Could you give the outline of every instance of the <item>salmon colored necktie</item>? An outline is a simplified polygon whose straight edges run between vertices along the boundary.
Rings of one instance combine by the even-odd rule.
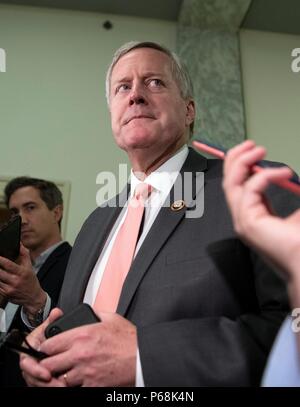
[[[118,304],[123,284],[132,263],[138,238],[140,226],[142,221],[146,199],[151,192],[151,186],[141,182],[136,188],[134,195],[129,201],[128,210],[124,222],[120,228],[114,243],[104,271],[103,276],[98,291],[93,307],[95,311],[115,312]]]

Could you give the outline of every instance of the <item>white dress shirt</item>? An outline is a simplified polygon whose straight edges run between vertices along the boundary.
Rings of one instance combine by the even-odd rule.
[[[63,239],[57,243],[51,246],[39,255],[32,264],[34,273],[37,274],[46,261],[49,257],[60,245],[64,243]],[[43,321],[47,318],[50,312],[51,308],[51,300],[47,292],[45,292],[46,294],[46,302],[44,307],[43,316]],[[21,309],[21,317],[24,324],[31,330],[35,329],[35,327],[31,325],[28,319],[23,307]]]
[[[261,386],[264,387],[300,387],[300,358],[297,343],[297,335],[292,328],[292,317],[287,317],[280,329],[275,340],[266,365]]]
[[[4,310],[0,309],[0,331],[4,332],[8,331],[12,323],[16,313],[20,305],[8,302]],[[61,245],[65,241],[60,241],[47,249],[38,256],[32,264],[33,273],[37,274],[41,268],[48,258],[57,247]],[[50,311],[51,305],[51,300],[48,294],[46,292],[46,301],[44,309],[44,320],[46,319]],[[23,307],[21,307],[21,317],[24,324],[30,329],[34,329],[34,327],[30,324],[24,311]]]
[[[149,175],[144,181],[140,181],[131,170],[130,182],[131,186],[129,195],[133,195],[136,187],[139,183],[143,182],[152,186],[152,192],[145,204],[145,213],[144,217],[143,230],[136,247],[135,256],[138,252],[150,229],[158,214],[160,209],[167,198],[174,183],[188,155],[188,148],[185,144],[176,154]],[[84,301],[91,305],[94,303],[106,265],[118,232],[125,219],[127,212],[127,204],[122,210],[113,227],[92,272],[85,292]],[[137,354],[136,387],[144,386],[141,364],[138,349]]]

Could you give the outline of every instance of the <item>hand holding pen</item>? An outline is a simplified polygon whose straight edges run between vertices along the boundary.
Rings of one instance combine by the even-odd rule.
[[[263,147],[257,147],[253,141],[248,140],[229,150],[224,161],[224,168],[223,187],[228,205],[231,212],[235,231],[247,244],[253,247],[284,277],[288,277],[290,282],[299,281],[299,294],[297,302],[299,305],[300,291],[299,267],[300,257],[300,209],[296,210],[286,217],[276,216],[270,208],[265,198],[264,192],[270,183],[276,183],[283,180],[290,180],[293,171],[287,167],[278,167],[266,168],[251,176],[252,166],[264,158],[266,151]]]
[[[228,150],[205,141],[199,140],[194,140],[192,144],[197,149],[203,152],[205,152],[220,159],[224,160]],[[294,193],[300,196],[300,184],[299,177],[295,175],[291,174],[290,179],[276,179],[271,182]],[[266,162],[259,160],[255,164],[251,166],[251,172],[256,173],[263,171],[265,168],[269,168]],[[251,143],[250,139],[247,141]]]

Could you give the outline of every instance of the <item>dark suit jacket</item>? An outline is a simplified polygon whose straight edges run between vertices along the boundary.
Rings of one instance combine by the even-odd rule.
[[[64,242],[53,251],[42,266],[37,275],[42,289],[47,292],[51,299],[51,307],[53,307],[57,304],[66,269],[69,257],[72,249],[68,242]],[[1,355],[0,370],[0,386],[24,386],[25,384],[19,368],[19,356],[12,352],[8,351],[4,351]],[[27,330],[27,328],[22,321],[19,308],[11,325],[10,330],[15,328],[23,330]]]
[[[186,200],[187,207],[176,212],[171,210],[169,205],[161,209],[134,261],[125,281],[119,302],[117,312],[138,326],[138,342],[144,379],[146,386],[241,386],[258,385],[268,353],[278,329],[288,309],[286,292],[283,282],[252,252],[236,236],[222,190],[222,163],[218,160],[208,160],[191,150],[181,172],[193,172],[193,196]],[[82,301],[90,275],[111,229],[121,209],[107,205],[96,209],[85,222],[76,240],[67,270],[59,302],[64,311],[69,311]],[[278,189],[271,192],[272,201],[279,211],[289,212],[299,206],[299,200]],[[185,215],[190,213],[197,199],[201,199],[203,185],[197,183],[197,172],[204,172],[204,215],[198,218],[189,218]],[[118,197],[119,205],[126,200],[123,193]],[[179,182],[179,178],[174,185],[177,192]]]

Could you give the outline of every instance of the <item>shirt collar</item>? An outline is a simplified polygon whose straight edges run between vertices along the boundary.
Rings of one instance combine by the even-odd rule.
[[[165,193],[169,193],[170,190],[173,185],[178,174],[181,168],[187,157],[188,153],[188,148],[186,143],[178,152],[165,162],[158,168],[149,175],[144,181],[140,181],[135,175],[131,169],[130,184],[131,182],[131,197],[134,192],[137,185],[142,182],[146,183],[152,186],[154,190]]]
[[[43,252],[34,260],[32,265],[35,270],[39,270],[43,264],[44,264],[47,259],[56,248],[64,242],[62,241],[59,242],[51,246]]]

